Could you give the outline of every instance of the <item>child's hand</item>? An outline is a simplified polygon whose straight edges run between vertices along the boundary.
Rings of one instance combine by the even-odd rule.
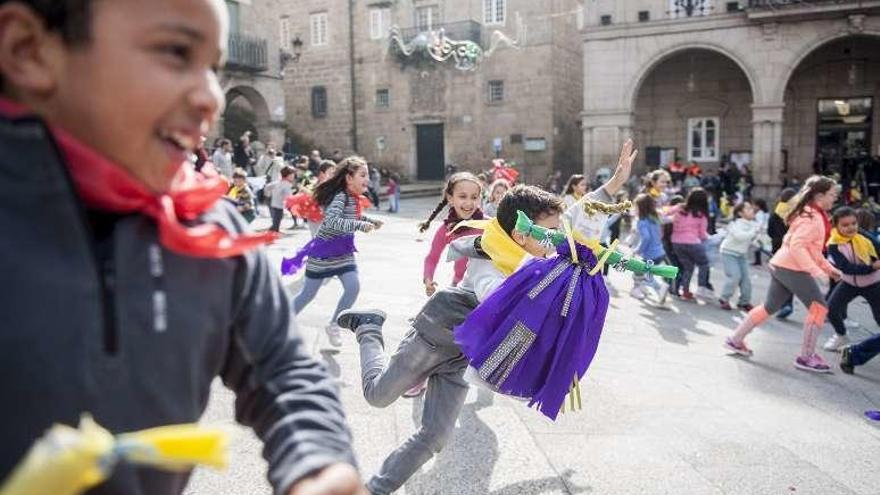
[[[424,281],[425,287],[425,291],[427,296],[430,297],[436,292],[437,288],[437,283],[432,280],[427,279]]]
[[[364,232],[367,233],[369,233],[373,231],[377,227],[371,223],[367,223],[364,228]]]
[[[839,270],[835,268],[829,274],[829,278],[835,281],[839,281],[842,277],[842,272]]]
[[[872,268],[876,270],[880,270],[880,260],[877,260],[872,264]]]
[[[381,228],[384,224],[384,222],[380,220],[373,220],[373,222],[372,222],[375,227],[375,229],[377,229]]]
[[[633,163],[638,153],[638,150],[633,151],[634,145],[632,139],[627,139],[623,145],[620,154],[617,167],[614,174],[607,184],[605,189],[608,194],[613,195],[617,193],[620,189],[629,179],[631,175]]]

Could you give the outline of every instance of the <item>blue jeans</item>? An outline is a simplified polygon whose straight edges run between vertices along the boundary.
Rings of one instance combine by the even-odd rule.
[[[674,243],[673,246],[674,251],[681,265],[681,289],[690,293],[690,283],[695,267],[698,267],[698,285],[701,287],[709,287],[709,264],[704,245],[702,244],[684,244]]]
[[[330,322],[334,323],[339,313],[352,307],[356,300],[359,294],[359,280],[357,270],[353,270],[337,276],[343,285],[343,293],[339,300]],[[303,287],[301,291],[295,298],[293,302],[294,313],[299,314],[313,299],[324,282],[325,278],[312,278],[307,276]]]
[[[751,300],[751,283],[749,273],[748,263],[745,255],[732,254],[723,252],[721,258],[726,278],[721,294],[721,300],[730,301],[737,285],[739,287],[740,295],[738,304],[741,305],[749,304]]]
[[[850,347],[851,355],[851,361],[854,366],[859,366],[864,364],[879,354],[880,354],[880,334],[877,334]]]

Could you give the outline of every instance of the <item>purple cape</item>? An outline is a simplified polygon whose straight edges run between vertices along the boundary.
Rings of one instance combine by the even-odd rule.
[[[283,258],[281,265],[281,273],[284,275],[292,275],[298,272],[304,266],[308,257],[325,258],[330,258],[342,256],[356,252],[353,233],[326,239],[314,238],[305,245],[291,258]]]
[[[609,296],[600,272],[593,276],[587,274],[597,261],[591,250],[581,245],[576,246],[580,264],[572,263],[568,243],[557,247],[558,255],[548,259],[534,259],[514,273],[488,298],[481,303],[455,331],[455,339],[466,357],[482,378],[502,393],[531,399],[528,406],[536,405],[543,414],[555,420],[575,377],[583,377],[596,352],[609,302]]]

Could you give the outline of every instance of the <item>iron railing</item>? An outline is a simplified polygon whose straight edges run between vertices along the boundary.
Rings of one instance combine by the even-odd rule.
[[[443,29],[447,37],[453,40],[459,41],[468,40],[480,44],[482,33],[482,25],[476,21],[471,20],[467,21],[463,21],[440,24],[435,24],[427,28],[412,27],[401,30],[402,37],[405,43],[408,43],[421,34],[430,31],[439,31]]]
[[[228,43],[228,56],[226,64],[226,68],[232,70],[238,70],[246,72],[260,72],[268,70],[268,50],[267,39],[238,33],[230,33]]]

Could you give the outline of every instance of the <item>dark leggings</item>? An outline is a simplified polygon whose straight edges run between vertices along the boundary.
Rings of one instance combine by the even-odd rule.
[[[880,325],[880,282],[871,285],[866,287],[858,287],[850,285],[844,282],[840,282],[835,286],[828,299],[828,303],[829,311],[828,318],[833,327],[836,334],[841,335],[846,335],[846,329],[844,322],[846,315],[847,306],[851,301],[860,296],[865,298],[869,304],[874,318],[878,325]]]

